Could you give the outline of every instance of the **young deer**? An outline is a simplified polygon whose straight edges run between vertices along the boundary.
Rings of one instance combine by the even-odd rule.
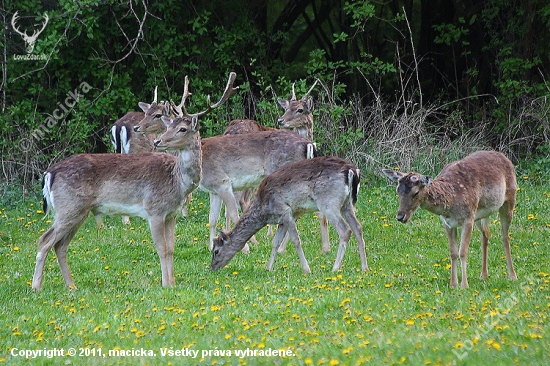
[[[250,206],[240,219],[231,232],[225,233],[214,239],[213,256],[211,266],[213,270],[224,267],[245,244],[248,239],[267,224],[279,224],[274,238],[270,259],[267,266],[268,270],[272,270],[279,245],[288,231],[298,253],[303,270],[306,274],[311,272],[303,252],[295,221],[306,212],[320,211],[338,231],[340,243],[333,271],[340,270],[346,247],[352,231],[357,240],[361,262],[362,270],[368,270],[362,228],[354,213],[360,178],[359,170],[353,165],[340,158],[327,156],[304,160],[284,167],[272,173],[263,179]]]
[[[226,205],[226,209],[231,220],[235,223],[239,220],[238,206],[234,192],[257,187],[265,176],[284,166],[315,156],[315,147],[311,142],[295,133],[284,130],[270,130],[245,134],[227,135],[221,135],[202,139],[202,168],[203,174],[199,189],[209,193],[210,199],[210,210],[209,217],[210,233],[209,250],[212,250],[213,242],[216,232],[216,227],[220,214],[222,202]],[[147,130],[156,132],[162,128],[157,122],[150,120],[140,122],[134,129],[139,132]],[[185,114],[185,101],[190,94],[186,84],[180,105],[173,108]],[[246,252],[248,248],[247,244],[242,250]],[[147,126],[143,125],[147,122]]]
[[[55,212],[54,221],[51,228],[40,237],[32,286],[35,291],[41,289],[44,266],[47,255],[53,246],[66,285],[70,288],[75,287],[68,265],[66,256],[69,243],[91,211],[95,216],[108,215],[119,215],[140,216],[148,221],[157,252],[160,258],[163,286],[171,286],[175,284],[173,265],[175,219],[189,193],[197,187],[201,178],[201,146],[197,120],[200,113],[193,115],[183,115],[173,120],[167,118],[167,131],[154,143],[158,150],[180,150],[179,156],[155,153],[142,154],[138,156],[119,154],[81,154],[72,156],[50,167],[45,174],[43,183],[44,209],[46,214],[51,207]],[[229,98],[235,90],[231,87],[236,76],[232,73],[226,88],[220,101],[214,105],[209,105],[207,110],[211,110]]]
[[[503,154],[492,151],[478,151],[461,160],[446,165],[434,181],[431,177],[415,173],[403,173],[391,170],[383,170],[384,175],[398,183],[397,190],[400,202],[397,217],[398,222],[406,223],[419,206],[435,214],[439,215],[448,238],[451,258],[451,274],[450,287],[458,286],[457,271],[457,259],[460,258],[462,275],[461,288],[467,288],[468,284],[466,271],[468,251],[474,224],[480,229],[482,236],[482,264],[481,279],[488,278],[487,261],[490,215],[498,211],[501,223],[501,237],[506,255],[509,279],[517,280],[510,251],[509,228],[512,220],[516,197],[517,184],[514,166]],[[457,249],[457,229],[462,226],[460,245]]]
[[[292,88],[292,96],[290,100],[278,98],[278,102],[285,111],[283,115],[278,120],[279,128],[290,129],[302,136],[309,139],[310,141],[314,141],[313,134],[313,116],[312,112],[314,107],[313,102],[309,95],[318,82],[316,81],[310,89],[301,99],[297,100],[293,83]]]

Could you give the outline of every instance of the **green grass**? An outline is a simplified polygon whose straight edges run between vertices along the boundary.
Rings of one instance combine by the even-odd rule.
[[[130,226],[123,226],[119,217],[106,218],[104,228],[97,232],[93,218],[89,218],[69,247],[69,262],[78,290],[70,291],[65,287],[53,251],[47,257],[42,292],[34,293],[30,288],[38,238],[49,225],[40,210],[40,201],[27,201],[14,208],[0,208],[0,294],[3,315],[0,319],[0,363],[21,364],[25,357],[11,355],[26,350],[74,349],[83,356],[37,357],[32,364],[121,364],[125,365],[202,364],[350,365],[354,364],[463,365],[544,365],[550,355],[548,316],[550,312],[548,249],[550,234],[550,186],[531,186],[528,181],[522,181],[516,213],[511,231],[513,258],[519,281],[508,281],[496,215],[489,252],[489,279],[480,281],[481,263],[478,232],[474,235],[469,256],[469,289],[449,289],[450,263],[446,238],[438,218],[422,210],[417,211],[410,223],[403,225],[394,220],[398,202],[393,186],[363,187],[359,199],[357,216],[363,225],[370,271],[362,273],[355,239],[350,241],[341,272],[331,272],[337,241],[335,230],[331,228],[332,253],[321,254],[317,220],[311,214],[299,221],[304,250],[312,271],[310,275],[303,274],[293,246],[277,257],[274,272],[268,272],[265,267],[270,251],[270,240],[263,229],[257,236],[260,242],[249,255],[239,254],[224,269],[214,272],[209,270],[207,213],[208,199],[203,193],[194,193],[190,218],[178,218],[175,260],[176,287],[161,288],[159,261],[145,221],[134,217]],[[109,356],[108,350],[153,350],[155,357]],[[235,351],[261,351],[284,350],[291,353],[288,357],[250,355],[240,358]],[[198,356],[161,356],[161,349],[198,352]],[[97,356],[99,347],[107,357]]]

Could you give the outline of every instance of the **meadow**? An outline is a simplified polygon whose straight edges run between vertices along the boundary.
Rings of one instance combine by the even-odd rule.
[[[489,251],[489,279],[480,280],[481,262],[479,232],[475,232],[471,243],[468,268],[470,289],[449,288],[450,268],[447,240],[438,218],[419,209],[407,225],[394,220],[398,204],[394,185],[362,186],[357,207],[357,216],[363,227],[370,270],[362,273],[355,238],[351,238],[341,271],[332,272],[338,237],[331,227],[331,253],[322,254],[317,220],[312,214],[301,218],[298,225],[312,274],[303,274],[293,245],[277,257],[273,273],[265,269],[271,242],[264,228],[257,236],[260,242],[248,256],[239,252],[224,270],[209,271],[211,256],[208,250],[208,196],[195,191],[188,218],[178,218],[175,259],[176,287],[161,288],[160,264],[145,220],[132,217],[130,225],[122,225],[120,217],[107,217],[99,231],[91,215],[69,246],[68,259],[78,290],[66,289],[53,250],[47,258],[42,292],[34,293],[31,288],[38,238],[50,225],[52,217],[44,217],[38,197],[19,199],[17,204],[0,207],[0,302],[3,314],[0,320],[0,363],[12,365],[31,359],[33,364],[120,365],[193,364],[243,365],[381,365],[545,365],[550,357],[549,313],[550,307],[548,248],[550,233],[550,187],[531,184],[528,177],[519,177],[520,190],[511,232],[512,254],[519,281],[507,280],[504,251],[500,242],[498,218],[495,214]]]

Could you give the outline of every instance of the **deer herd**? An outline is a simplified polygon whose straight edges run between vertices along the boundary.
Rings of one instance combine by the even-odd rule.
[[[362,271],[368,270],[362,227],[355,214],[361,175],[359,169],[349,162],[335,156],[318,156],[313,138],[313,103],[309,95],[315,85],[301,98],[297,100],[293,84],[291,100],[277,99],[285,113],[276,121],[280,129],[265,127],[250,119],[232,120],[223,135],[200,139],[199,118],[225,103],[239,88],[233,86],[237,75],[231,72],[221,99],[212,105],[208,96],[206,109],[197,113],[189,113],[184,105],[190,94],[187,76],[180,105],[157,100],[157,88],[152,103],[137,103],[143,112],[129,112],[112,126],[111,138],[116,154],[78,154],[54,164],[45,172],[43,180],[44,212],[54,211],[53,225],[39,238],[32,289],[41,290],[46,257],[53,246],[66,287],[76,288],[67,261],[67,249],[73,237],[91,212],[100,226],[103,215],[123,215],[126,223],[129,216],[138,216],[147,220],[160,262],[163,286],[175,286],[173,258],[175,243],[175,226],[179,213],[186,217],[191,194],[197,188],[208,193],[210,198],[209,217],[210,237],[208,247],[212,254],[211,270],[223,268],[240,251],[249,252],[248,241],[254,242],[254,235],[266,225],[277,225],[267,269],[273,270],[276,254],[283,251],[287,237],[294,243],[304,273],[311,272],[303,251],[295,220],[307,212],[316,212],[319,218],[323,253],[329,251],[328,222],[336,229],[340,241],[332,271],[340,271],[347,244],[353,233],[357,242]],[[490,151],[478,151],[445,167],[435,179],[418,173],[383,170],[383,174],[396,183],[399,202],[397,221],[407,223],[418,206],[440,216],[449,244],[451,263],[451,287],[458,287],[457,258],[461,265],[461,287],[468,287],[466,271],[468,250],[474,224],[480,229],[482,236],[482,278],[488,277],[487,260],[490,215],[498,211],[501,225],[501,237],[506,256],[509,279],[516,279],[510,249],[509,231],[516,199],[517,183],[513,164],[501,153]],[[223,202],[226,214],[226,229],[215,235]],[[459,240],[457,227],[462,227]]]

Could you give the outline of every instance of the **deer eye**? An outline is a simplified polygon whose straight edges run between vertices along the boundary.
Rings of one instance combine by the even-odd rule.
[[[156,114],[154,117],[154,118],[159,119],[162,117],[162,114]]]
[[[216,256],[219,254],[219,249],[215,249],[213,253],[215,257]]]
[[[301,108],[299,109],[297,109],[297,113],[303,113],[303,109]]]
[[[180,132],[184,133],[188,130],[187,129],[186,127],[182,127],[177,131]]]

